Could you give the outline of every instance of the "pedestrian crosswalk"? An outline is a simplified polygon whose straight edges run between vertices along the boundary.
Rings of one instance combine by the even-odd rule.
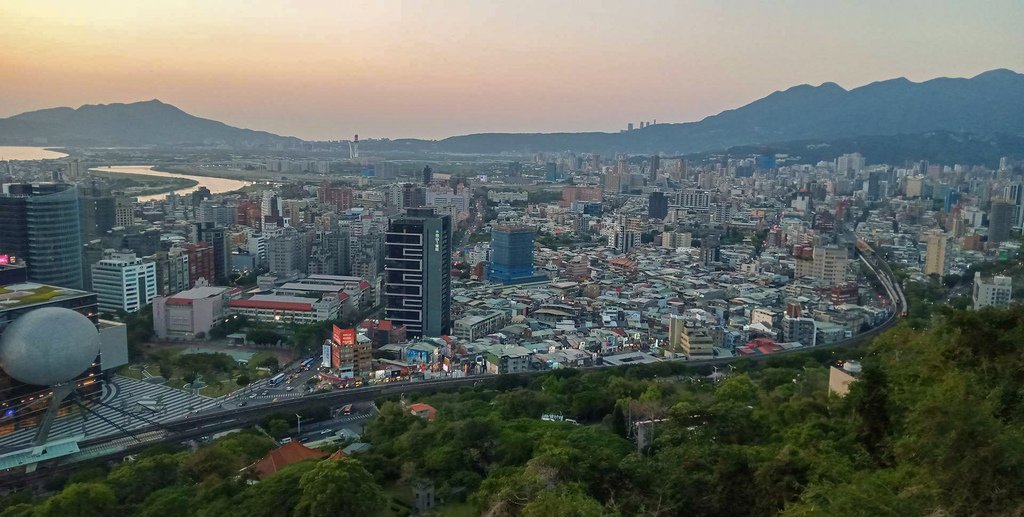
[[[50,431],[50,440],[84,433],[86,440],[109,435],[114,436],[123,434],[116,426],[131,430],[149,426],[153,422],[161,423],[181,418],[192,412],[216,405],[218,400],[193,394],[179,389],[121,376],[114,375],[103,384],[100,399],[101,404],[86,404],[92,411],[83,412],[78,410],[57,418]],[[29,444],[36,430],[34,426],[26,429],[20,429],[10,434],[0,437],[0,448],[11,448]]]

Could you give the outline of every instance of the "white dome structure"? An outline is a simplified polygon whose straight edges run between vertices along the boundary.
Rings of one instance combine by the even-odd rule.
[[[7,327],[0,339],[0,367],[13,378],[21,382],[34,385],[49,386],[71,381],[90,367],[100,350],[99,334],[94,324],[86,316],[66,308],[47,307],[38,309],[24,314]]]

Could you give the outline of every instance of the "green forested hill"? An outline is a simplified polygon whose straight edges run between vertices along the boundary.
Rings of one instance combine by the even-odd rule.
[[[309,462],[291,466],[270,479],[251,486],[236,479],[237,469],[263,454],[273,443],[256,433],[231,435],[192,454],[159,450],[111,470],[103,466],[82,468],[55,497],[42,500],[8,496],[2,515],[174,515],[247,516],[405,514],[411,482],[424,479],[435,483],[440,515],[545,516],[580,515],[871,515],[1003,515],[1024,513],[1024,308],[944,312],[924,331],[901,326],[876,339],[869,348],[842,356],[863,355],[864,372],[845,399],[827,395],[827,364],[841,356],[828,352],[776,358],[766,364],[740,363],[727,379],[714,383],[678,364],[593,372],[561,371],[530,379],[504,378],[495,386],[433,395],[420,400],[438,408],[438,420],[429,423],[407,414],[396,401],[386,402],[364,438],[374,447],[356,460]],[[652,445],[640,451],[629,437],[630,420],[663,419],[654,428]],[[581,424],[540,420],[542,413],[560,413]]]

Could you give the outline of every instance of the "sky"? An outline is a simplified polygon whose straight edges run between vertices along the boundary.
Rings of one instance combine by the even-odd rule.
[[[920,82],[937,76],[968,77],[998,67],[1024,72],[1024,1],[864,0],[853,2],[822,0],[505,0],[314,0],[118,1],[2,0],[0,8],[0,117],[48,107],[160,99],[193,114],[239,126],[309,139],[440,137],[481,132],[616,131],[638,121],[686,122],[734,108],[793,85],[833,81],[847,88],[901,76]]]

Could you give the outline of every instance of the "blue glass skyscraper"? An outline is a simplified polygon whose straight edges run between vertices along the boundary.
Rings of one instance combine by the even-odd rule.
[[[495,282],[506,283],[519,283],[537,280],[545,278],[534,274],[533,254],[534,248],[534,230],[528,227],[501,225],[494,228],[492,232],[491,249],[491,262],[488,272],[488,279]]]

